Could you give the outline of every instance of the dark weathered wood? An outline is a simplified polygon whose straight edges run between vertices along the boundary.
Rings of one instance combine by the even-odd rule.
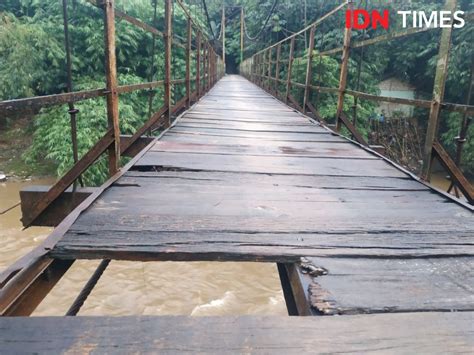
[[[103,258],[137,260],[253,260],[289,263],[297,261],[302,254],[315,257],[344,256],[359,257],[414,258],[472,255],[473,251],[468,239],[473,227],[472,211],[451,202],[446,196],[436,193],[374,154],[332,133],[273,99],[269,100],[245,98],[238,99],[239,95],[269,97],[259,89],[236,76],[228,76],[189,111],[134,165],[134,169],[107,191],[96,204],[80,217],[52,252],[53,256],[64,258]]]
[[[307,102],[306,107],[309,108],[310,112],[313,114],[314,118],[320,122],[324,122],[324,120],[317,110],[316,109],[311,102]]]
[[[37,226],[56,226],[75,208],[94,192],[94,188],[78,188],[73,191],[72,187],[64,192],[34,221],[32,225]],[[37,201],[41,199],[50,188],[50,186],[33,185],[23,188],[20,192],[22,215],[28,215],[28,212]],[[26,223],[27,217],[25,216],[24,220]]]
[[[442,165],[450,175],[452,180],[454,181],[456,185],[461,191],[470,204],[474,204],[474,190],[472,185],[462,172],[457,166],[456,164],[438,141],[433,142],[433,150],[434,154],[439,160]]]
[[[237,130],[215,130],[203,128],[176,127],[173,131],[169,133],[169,136],[177,136],[184,137],[189,136],[193,137],[200,136],[203,138],[208,137],[225,138],[223,137],[236,138],[234,139],[241,138],[242,140],[249,139],[253,140],[258,139],[265,141],[269,140],[273,141],[277,140],[283,143],[288,142],[331,142],[341,143],[341,139],[336,136],[324,134],[311,133],[264,132],[241,131]]]
[[[123,156],[132,157],[136,156],[140,152],[155,139],[152,137],[143,137],[145,136],[140,137],[131,143],[132,137],[134,136],[128,135],[121,135],[120,139],[121,145],[121,153]]]
[[[167,112],[168,108],[163,106],[156,112],[139,128],[137,130],[122,146],[121,148],[124,153],[127,154],[130,147],[151,128],[160,123],[164,124],[163,120],[161,120],[164,114]]]
[[[203,143],[202,139],[189,137],[185,140],[175,136],[170,135],[159,141],[150,151],[177,153],[220,154],[229,155],[268,156],[287,156],[323,158],[333,159],[338,158],[367,159],[378,159],[378,158],[363,150],[355,148],[352,144],[325,142],[296,142],[286,145],[279,141],[263,141],[256,139],[243,141],[239,139],[226,138],[221,141],[213,139]]]
[[[259,176],[257,181],[251,174],[179,172],[164,172],[160,173],[130,172],[133,177],[125,178],[103,196],[97,209],[93,208],[81,218],[52,252],[56,257],[82,257],[91,258],[104,257],[147,260],[233,260],[296,261],[300,255],[326,256],[335,255],[378,255],[411,257],[437,255],[473,255],[472,247],[466,246],[473,225],[469,210],[462,215],[457,207],[440,210],[435,206],[447,205],[439,197],[423,187],[421,191],[416,191],[421,184],[397,177],[389,186],[387,179],[290,176]],[[327,208],[339,201],[345,201],[338,211]],[[108,206],[114,209],[114,219],[108,213]],[[430,224],[417,225],[420,218]],[[154,206],[161,206],[157,211]]]
[[[114,141],[114,137],[111,129],[77,162],[60,180],[55,183],[42,199],[37,202],[29,212],[28,215],[24,215],[22,221],[25,226],[31,225],[37,217],[71,185],[86,169],[96,161],[101,154],[105,152]]]
[[[324,158],[291,157],[281,156],[274,157],[270,156],[259,156],[257,160],[246,159],[247,155],[240,154],[230,155],[213,154],[211,153],[207,154],[205,161],[198,153],[182,154],[176,154],[165,152],[149,152],[135,165],[138,167],[165,167],[169,169],[209,171],[227,171],[236,173],[245,172],[265,174],[316,175],[339,176],[373,176],[396,177],[403,176],[404,174],[394,169],[384,161],[371,159],[364,162],[364,169],[360,169],[360,163],[358,160],[343,158],[334,161]]]
[[[16,298],[6,307],[0,307],[0,316],[29,316],[36,308],[56,284],[66,272],[74,262],[74,260],[53,260],[47,268],[35,278],[25,291]]]
[[[365,315],[338,317],[208,317],[116,317],[14,318],[0,318],[0,347],[7,353],[36,353],[40,354],[61,353],[156,353],[165,354],[188,353],[224,354],[229,353],[275,354],[330,353],[361,353],[378,352],[439,354],[470,353],[474,347],[472,325],[473,313],[469,312],[454,313],[416,313],[381,315]]]
[[[323,270],[327,274],[314,277],[309,287],[311,305],[324,314],[353,314],[398,312],[469,311],[474,310],[474,297],[472,287],[474,280],[474,276],[472,272],[474,265],[474,257],[448,257],[408,259],[404,258],[390,259],[379,256],[367,258],[315,258],[309,259],[314,266]]]
[[[308,316],[316,314],[310,304],[309,299],[304,289],[309,286],[304,283],[299,274],[297,264],[283,264],[279,263],[277,266],[284,296],[289,316]]]
[[[353,124],[347,117],[343,112],[341,112],[339,118],[339,119],[349,131],[357,142],[366,146],[368,146],[368,144],[362,135]]]
[[[105,62],[107,97],[107,111],[108,127],[113,133],[113,143],[109,148],[108,158],[109,170],[109,176],[114,175],[120,167],[120,138],[119,115],[117,83],[116,55],[115,36],[115,0],[104,0],[104,7],[105,57]]]
[[[298,111],[303,112],[303,108],[291,94],[287,94],[289,95],[287,97],[290,102]]]

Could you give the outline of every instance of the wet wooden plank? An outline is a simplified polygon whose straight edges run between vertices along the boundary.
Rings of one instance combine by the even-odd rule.
[[[449,312],[458,311],[474,310],[474,257],[456,257],[422,258],[409,258],[308,258],[315,267],[327,269],[327,274],[315,277],[309,287],[310,301],[312,306],[325,314],[354,314],[369,313],[439,311]]]
[[[155,317],[126,317],[0,318],[0,347],[6,353],[32,353],[39,354],[62,353],[158,353],[162,354],[193,353],[219,354],[230,353],[272,354],[337,353],[347,352],[364,353],[372,352],[383,353],[420,353],[439,354],[470,353],[474,345],[474,333],[472,325],[474,313],[470,312],[452,313],[417,313],[378,315],[365,315],[338,317],[196,317],[171,316]]]
[[[202,137],[203,142],[211,138],[208,137],[238,138],[247,139],[258,139],[264,141],[296,142],[326,142],[347,143],[347,141],[337,136],[333,135],[305,133],[273,132],[256,132],[248,131],[244,132],[234,131],[211,131],[199,128],[195,128],[191,129],[183,127],[175,127],[173,130],[167,133],[168,137],[172,136],[187,137]]]
[[[318,143],[306,142],[287,144],[277,141],[272,141],[262,142],[258,140],[239,141],[238,139],[228,139],[215,142],[211,139],[204,142],[202,139],[171,139],[167,138],[157,142],[150,150],[156,152],[209,154],[233,155],[238,154],[242,155],[255,156],[261,155],[270,156],[283,156],[333,158],[362,159],[367,159],[378,160],[379,158],[366,151],[356,148],[351,144],[341,144],[337,145],[322,142]]]
[[[224,124],[207,124],[205,125],[198,122],[193,123],[181,122],[176,127],[176,129],[187,130],[191,129],[192,130],[197,129],[208,132],[219,131],[227,133],[236,132],[253,132],[258,133],[262,132],[269,133],[280,133],[278,132],[289,133],[316,134],[330,135],[330,133],[322,128],[315,128],[311,126],[293,126],[291,127],[273,124],[251,123],[240,123],[239,125],[223,123]]]
[[[201,113],[188,113],[180,122],[197,122],[205,124],[212,123],[220,122],[224,119],[230,123],[248,122],[253,123],[277,123],[281,125],[294,126],[306,126],[311,123],[307,120],[296,120],[294,116],[283,117],[273,116],[264,117],[261,115],[256,116],[248,115],[213,115]]]
[[[135,166],[139,168],[148,166],[165,167],[169,170],[177,169],[182,170],[194,170],[240,172],[249,172],[265,174],[294,174],[341,176],[370,176],[403,177],[407,175],[395,169],[387,163],[382,160],[365,160],[362,166],[358,160],[341,158],[336,160],[321,158],[295,157],[280,157],[264,156],[254,157],[247,155],[231,155],[206,154],[205,160],[200,154],[191,153],[180,155],[167,152],[155,152],[151,151],[146,153]]]
[[[409,179],[368,178],[313,176],[281,176],[244,174],[199,172],[131,172],[106,192],[87,213],[83,214],[52,252],[55,257],[100,258],[155,260],[234,260],[297,261],[301,255],[320,256],[372,256],[405,257],[455,255],[474,255],[474,249],[469,240],[474,223],[471,213],[446,204],[446,199]]]
[[[190,132],[170,132],[160,139],[160,142],[171,142],[195,144],[211,144],[237,146],[243,145],[256,147],[258,150],[258,146],[273,147],[282,147],[287,150],[310,149],[322,149],[326,148],[338,150],[343,149],[347,151],[356,152],[366,155],[367,152],[356,147],[351,143],[333,135],[329,141],[328,137],[321,135],[311,139],[293,139],[279,138],[272,136],[263,136],[259,135],[253,137],[245,135],[230,136],[215,134],[201,134]]]
[[[137,260],[246,260],[293,262],[305,255],[315,257],[352,257],[415,258],[469,256],[474,254],[470,239],[474,228],[472,212],[428,188],[386,162],[356,145],[321,128],[277,101],[237,100],[231,105],[226,105],[247,90],[265,96],[263,92],[241,78],[229,77],[222,81],[189,112],[151,149],[139,160],[129,172],[110,188],[82,215],[50,254],[62,258],[103,258]],[[298,124],[292,127],[287,124],[292,116]],[[274,114],[276,122],[268,122]]]
[[[331,134],[323,129],[315,130],[311,130],[298,127],[289,128],[287,127],[263,127],[251,129],[245,128],[235,128],[199,126],[199,124],[191,125],[181,124],[176,126],[173,130],[175,132],[207,133],[215,134],[232,135],[238,136],[239,134],[250,135],[265,135],[270,136],[274,139],[284,138],[286,136],[291,136],[297,138],[307,138],[305,139],[318,138],[322,140],[327,137],[330,141]]]
[[[249,130],[258,132],[263,130],[266,131],[273,131],[280,132],[278,131],[303,132],[319,132],[329,134],[329,132],[323,128],[310,123],[311,122],[300,122],[296,125],[295,122],[288,122],[284,124],[280,122],[260,122],[256,121],[252,122],[233,122],[229,120],[198,120],[196,119],[192,120],[184,119],[178,123],[177,127],[195,127],[213,129],[245,130]]]

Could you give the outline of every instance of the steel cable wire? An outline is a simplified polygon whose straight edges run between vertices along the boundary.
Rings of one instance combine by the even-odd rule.
[[[263,26],[260,29],[254,37],[253,35],[253,37],[248,34],[247,26],[245,20],[245,15],[244,18],[244,31],[245,35],[248,40],[253,41],[257,40],[263,32],[264,30],[267,26],[270,19],[271,18],[278,3],[278,0],[275,0],[265,21]]]

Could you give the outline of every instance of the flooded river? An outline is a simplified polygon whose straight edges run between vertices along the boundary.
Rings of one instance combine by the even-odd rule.
[[[78,315],[193,315],[197,316],[214,315],[237,315],[250,314],[283,315],[287,314],[278,276],[276,265],[263,263],[228,263],[194,262],[190,263],[172,262],[126,262],[112,261]],[[35,227],[22,231],[20,219],[21,211],[18,207],[0,217],[0,271],[45,239],[52,229]],[[77,261],[32,315],[63,315],[69,307],[97,266],[98,261]],[[0,212],[19,201],[19,190],[24,186],[31,184],[40,185],[51,181],[40,180],[31,182],[12,182],[0,183]]]

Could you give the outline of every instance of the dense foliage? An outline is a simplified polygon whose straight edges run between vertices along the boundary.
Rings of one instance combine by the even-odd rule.
[[[0,4],[0,100],[64,92],[66,79],[63,25],[61,2],[57,0],[3,0]],[[250,37],[260,34],[255,40],[246,39],[244,57],[248,57],[257,51],[297,31],[340,4],[337,0],[279,0],[266,27],[261,30],[275,0],[206,0],[211,27],[217,38],[221,29],[221,11],[223,3],[227,6],[226,49],[229,70],[236,69],[239,63],[240,41],[240,10],[237,6],[244,6],[247,32]],[[430,31],[405,38],[352,51],[349,69],[348,88],[378,94],[378,82],[390,77],[396,77],[413,85],[422,98],[431,98],[439,41],[439,31]],[[75,90],[104,87],[104,44],[102,12],[84,0],[69,0],[69,22],[73,56],[73,81]],[[117,61],[120,85],[163,79],[163,41],[157,39],[153,70],[151,65],[152,35],[123,21],[116,22],[117,34]],[[66,107],[44,108],[33,120],[34,143],[24,159],[32,163],[46,159],[55,162],[59,176],[72,164],[69,118]],[[474,50],[472,45],[473,25],[469,24],[462,29],[454,30],[445,101],[465,104],[470,77],[470,68]],[[334,87],[338,85],[340,55],[319,58],[318,52],[342,45],[343,15],[342,11],[317,27],[313,66],[313,84]],[[79,154],[84,154],[106,130],[106,116],[104,98],[79,102],[78,128]],[[132,133],[148,116],[148,90],[120,96],[120,117],[122,134]],[[462,115],[455,113],[443,113],[440,129],[440,138],[452,154],[455,150],[454,137],[458,135]],[[153,0],[116,0],[118,8],[148,23],[153,24]],[[306,69],[308,34],[297,36],[296,58],[293,73],[293,80],[303,83]],[[376,109],[376,103],[360,99],[357,103],[357,123],[365,136],[369,137],[370,120]],[[336,98],[334,94],[313,94],[312,100],[324,118],[334,120]],[[392,2],[384,7],[424,10],[442,9],[444,0],[416,0],[409,2]],[[99,184],[105,177],[105,161],[101,161],[88,171],[85,177],[87,184]],[[184,50],[173,47],[173,78],[184,78]],[[185,0],[193,16],[203,27],[207,27],[206,17],[200,0]],[[463,166],[466,172],[474,173],[474,144],[471,139],[464,145]],[[186,22],[183,12],[175,5],[173,24],[176,37],[185,38]],[[353,31],[354,40],[374,37],[385,30]],[[416,109],[414,115],[421,129],[426,127],[427,109]],[[162,30],[164,13],[162,2],[158,1],[156,27]],[[346,96],[344,110],[351,116],[355,102],[352,97]],[[459,8],[471,13],[474,6],[470,0],[459,0]],[[359,1],[355,7],[380,8],[379,2]],[[158,89],[154,96],[154,109],[162,105],[162,93]],[[292,95],[301,99],[302,89],[293,89]],[[175,89],[175,98],[182,96],[183,87]],[[394,17],[391,30],[395,30],[399,25]],[[358,70],[360,58],[364,58],[359,77]],[[282,65],[281,77],[286,76],[286,69]],[[473,137],[474,129],[471,125],[469,136]]]
[[[0,5],[0,83],[0,99],[9,99],[65,92],[66,75],[62,7],[60,1],[10,0]],[[74,90],[96,89],[105,87],[104,62],[104,36],[102,12],[85,1],[69,1],[69,27],[72,49],[73,75]],[[117,67],[119,84],[124,85],[163,79],[163,41],[158,38],[156,43],[153,74],[151,70],[152,35],[119,19],[116,24]],[[57,167],[57,176],[61,175],[73,165],[70,120],[67,105],[43,108],[32,121],[33,144],[23,157],[29,163],[52,161]],[[78,148],[80,157],[97,142],[106,131],[107,125],[105,99],[99,98],[76,103],[79,113],[77,119]],[[163,104],[161,87],[153,91],[138,91],[120,96],[120,125],[122,134],[131,134],[149,117],[149,95],[154,94],[153,109],[157,109]],[[123,0],[116,2],[118,8],[148,23],[153,24],[153,0]],[[87,185],[97,185],[104,181],[107,174],[106,159],[102,159],[89,169],[82,178]],[[184,78],[184,50],[175,47],[173,59],[173,78]],[[183,12],[175,9],[174,23],[176,35],[185,37],[186,22]],[[156,27],[162,28],[164,12],[163,6],[158,3]],[[185,88],[177,86],[174,90],[175,99],[182,97]]]

